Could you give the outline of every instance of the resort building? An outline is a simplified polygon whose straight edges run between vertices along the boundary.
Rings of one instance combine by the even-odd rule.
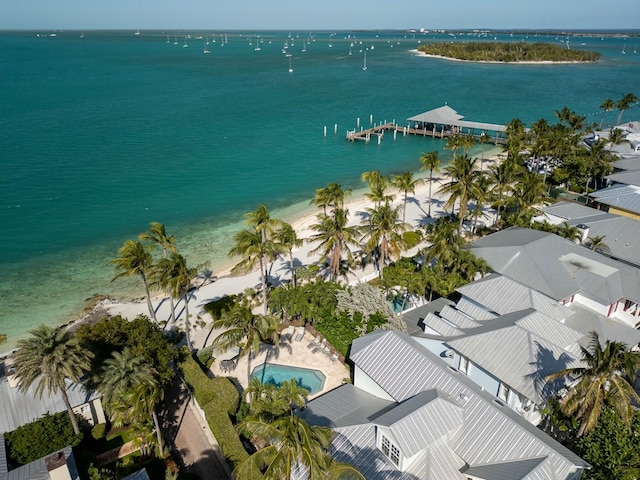
[[[523,228],[513,227],[477,240],[471,244],[472,253],[484,259],[494,271],[506,276],[582,313],[585,325],[590,324],[600,316],[604,316],[615,330],[619,325],[634,328],[640,321],[640,269],[607,257],[554,234]],[[635,338],[622,338],[617,339],[631,345],[635,345]]]
[[[602,237],[605,245],[595,251],[601,254],[628,264],[640,269],[640,221],[624,216],[616,215],[609,213],[577,203],[565,201],[543,208],[540,216],[534,218],[534,221],[545,222],[555,225],[561,225],[566,222],[570,226],[576,226],[581,233],[580,243],[589,246],[589,238]]]
[[[41,458],[23,466],[10,470],[8,468],[5,443],[3,436],[0,433],[0,480],[79,480],[80,478],[73,453],[72,447],[68,446],[62,450]]]
[[[352,344],[350,358],[354,366],[354,383],[341,386],[311,401],[302,414],[309,423],[330,427],[336,432],[330,449],[335,460],[351,463],[368,479],[410,479],[414,480],[441,479],[578,479],[590,465],[517,414],[502,401],[485,391],[465,374],[447,365],[415,339],[399,332],[379,330],[357,339]]]

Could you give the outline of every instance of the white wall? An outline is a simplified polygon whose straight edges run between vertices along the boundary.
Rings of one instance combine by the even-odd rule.
[[[602,315],[607,316],[609,308],[609,305],[603,305],[593,300],[587,298],[579,294],[575,294],[574,298],[574,302],[578,303]]]

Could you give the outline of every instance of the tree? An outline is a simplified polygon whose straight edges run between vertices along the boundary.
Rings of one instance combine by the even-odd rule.
[[[394,208],[387,202],[375,208],[365,208],[369,215],[362,227],[363,236],[362,240],[366,240],[365,248],[368,254],[373,254],[377,251],[379,258],[379,264],[380,276],[382,277],[385,264],[388,259],[398,259],[404,244],[403,233],[410,228],[407,224],[400,220],[399,215],[399,207]]]
[[[447,139],[445,146],[446,149],[452,150],[452,155],[454,162],[456,157],[456,150],[461,147],[463,147],[464,141],[463,136],[459,134],[455,134]]]
[[[384,202],[393,200],[393,196],[389,195],[386,195],[386,189],[388,185],[388,181],[377,169],[376,171],[364,172],[361,175],[361,180],[367,182],[370,190],[370,192],[364,195],[370,200],[373,201],[376,206]]]
[[[185,338],[188,349],[191,351],[192,347],[190,339],[190,329],[189,298],[192,283],[202,269],[206,267],[206,264],[202,264],[195,267],[189,267],[185,257],[177,253],[172,253],[167,261],[171,263],[171,268],[167,269],[172,272],[168,283],[171,294],[175,299],[183,299],[184,303],[185,327]]]
[[[433,172],[439,172],[440,159],[438,157],[438,151],[433,151],[428,153],[423,153],[420,158],[420,161],[422,164],[421,170],[429,169],[429,197],[428,216],[431,217],[432,190],[433,176]]]
[[[231,257],[241,257],[239,263],[232,269],[232,273],[240,272],[245,273],[254,269],[257,263],[259,265],[264,309],[265,313],[268,313],[267,280],[266,261],[273,261],[279,252],[275,243],[271,239],[264,240],[261,232],[257,228],[241,230],[234,237],[234,244],[227,254]]]
[[[350,245],[358,245],[359,232],[358,228],[353,226],[348,226],[348,210],[337,208],[332,215],[325,215],[321,214],[317,216],[318,223],[310,225],[310,229],[316,233],[307,240],[311,243],[319,243],[319,245],[308,253],[311,255],[319,253],[321,256],[320,262],[324,262],[329,258],[329,272],[334,281],[339,276],[343,252],[347,252],[349,262],[352,259]]]
[[[549,201],[546,186],[541,176],[535,172],[527,172],[520,176],[518,182],[514,185],[513,194],[510,198],[511,203],[514,207],[519,217],[528,212],[531,207],[545,203]]]
[[[451,208],[453,212],[455,202],[459,199],[459,231],[462,231],[462,226],[468,207],[468,201],[470,196],[477,196],[477,188],[476,179],[478,172],[475,164],[476,160],[466,155],[456,157],[445,169],[446,173],[451,177],[451,180],[439,189],[439,193],[449,194],[449,198],[445,204],[445,208]]]
[[[224,314],[222,318],[213,323],[213,329],[224,329],[224,331],[214,339],[213,344],[219,349],[224,351],[236,346],[240,347],[240,357],[247,356],[247,378],[250,382],[251,366],[251,357],[259,354],[262,342],[277,346],[279,338],[277,332],[279,321],[276,316],[255,315],[251,312],[251,308],[244,303],[238,303],[230,311]]]
[[[430,245],[425,254],[425,259],[427,263],[437,259],[437,268],[442,269],[451,264],[462,248],[465,242],[456,227],[455,222],[448,218],[441,218],[435,223],[429,226],[426,240]]]
[[[410,172],[406,172],[401,174],[393,176],[391,182],[398,190],[404,193],[402,222],[404,223],[406,218],[406,211],[407,199],[408,193],[415,193],[416,186],[423,182],[422,180],[413,178],[413,174]]]
[[[296,274],[294,266],[293,249],[303,245],[303,240],[298,237],[296,231],[289,223],[281,222],[280,228],[274,232],[274,240],[278,246],[289,253],[289,259],[292,283],[295,287],[296,284]]]
[[[620,124],[624,111],[630,108],[631,105],[638,102],[637,96],[632,93],[628,93],[623,96],[620,100],[616,102],[616,107],[619,111],[619,113],[616,122],[616,126]]]
[[[149,363],[141,356],[135,356],[130,348],[126,347],[121,352],[115,351],[110,358],[105,361],[96,378],[97,389],[103,396],[103,402],[108,411],[117,414],[118,406],[123,403],[129,403],[132,407],[129,411],[131,417],[125,420],[143,423],[151,415],[156,432],[159,451],[163,452],[163,442],[159,423],[155,409],[155,405],[161,400],[164,391],[156,377],[157,373]],[[116,412],[112,412],[115,405]]]
[[[317,188],[314,199],[309,203],[323,208],[323,213],[327,215],[327,207],[338,208],[343,208],[345,198],[351,195],[352,191],[349,189],[343,190],[339,184],[335,183],[329,183],[326,187],[318,189]]]
[[[603,113],[600,122],[599,127],[600,131],[602,128],[605,116],[606,113],[611,111],[615,109],[616,108],[616,104],[612,99],[608,98],[603,101],[603,103],[598,107],[603,110]]]
[[[268,443],[266,447],[260,449],[251,455],[238,466],[234,472],[234,478],[238,480],[247,480],[255,478],[253,472],[262,471],[264,480],[287,480],[293,478],[293,472],[300,467],[308,470],[308,479],[343,478],[365,479],[354,467],[334,461],[327,452],[334,432],[328,427],[310,425],[295,414],[285,414],[272,421],[268,421],[251,416],[240,424],[239,429],[245,436],[260,439]]]
[[[614,146],[619,145],[625,143],[631,143],[626,137],[626,132],[621,129],[617,128],[611,128],[608,139],[609,147],[609,152],[611,152]]]
[[[587,236],[587,246],[593,251],[603,252],[606,253],[610,251],[610,247],[604,242],[605,236]]]
[[[157,323],[157,319],[155,313],[151,300],[149,289],[148,276],[152,270],[153,260],[151,252],[151,247],[145,246],[140,241],[126,240],[118,252],[119,257],[111,261],[115,268],[119,273],[114,277],[112,281],[123,276],[128,276],[139,275],[142,280],[144,288],[149,312],[152,319]]]
[[[591,332],[590,341],[587,347],[581,346],[582,358],[585,366],[565,369],[548,376],[547,380],[566,378],[575,379],[576,383],[569,387],[567,394],[561,398],[559,405],[562,412],[568,415],[574,415],[582,422],[576,436],[580,437],[594,429],[598,423],[601,411],[605,405],[609,405],[615,409],[624,424],[629,428],[633,417],[634,411],[631,405],[631,401],[639,402],[640,398],[630,383],[630,379],[634,378],[640,361],[640,354],[629,351],[624,343],[606,340],[602,345],[597,332]]]
[[[507,160],[491,166],[489,170],[489,182],[491,186],[490,192],[497,201],[497,205],[496,224],[500,216],[500,212],[505,203],[505,194],[513,190],[513,185],[519,173],[519,167],[513,162]]]
[[[49,394],[60,392],[70,418],[75,434],[80,434],[80,430],[67,394],[67,379],[75,383],[79,383],[83,375],[89,370],[93,354],[80,346],[77,338],[67,330],[60,328],[54,329],[44,324],[29,332],[31,337],[17,341],[18,350],[15,355],[16,369],[16,376],[18,380],[18,386],[22,392],[26,392],[32,385],[36,384],[35,392],[41,399],[45,391]]]
[[[151,222],[150,227],[147,231],[139,235],[138,238],[142,241],[149,241],[153,247],[161,247],[163,252],[162,258],[167,259],[168,251],[175,252],[176,250],[176,240],[174,236],[167,235],[164,224],[157,222]],[[173,296],[169,293],[169,297],[171,314],[171,318],[172,324],[175,324],[175,308]],[[159,276],[160,282],[156,282],[158,285],[166,290],[168,286],[166,282],[162,282],[163,276],[161,273]],[[151,270],[156,274],[157,266]]]

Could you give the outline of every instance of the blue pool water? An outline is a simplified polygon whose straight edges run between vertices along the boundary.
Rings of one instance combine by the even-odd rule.
[[[269,383],[278,386],[282,383],[291,379],[295,379],[298,386],[302,387],[309,391],[309,394],[314,394],[322,390],[325,382],[325,375],[321,372],[317,370],[274,364],[266,363],[255,368],[251,374],[251,378],[257,378],[263,383]]]

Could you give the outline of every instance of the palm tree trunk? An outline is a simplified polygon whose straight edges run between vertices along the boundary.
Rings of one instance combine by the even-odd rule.
[[[262,293],[264,309],[264,314],[266,315],[268,314],[267,295],[267,275],[264,266],[263,258],[261,255],[260,260],[261,277]]]
[[[190,330],[189,317],[188,302],[188,298],[189,292],[187,291],[184,296],[185,310],[185,340],[188,348],[190,352],[192,351],[192,347],[190,339]]]
[[[151,300],[150,293],[147,280],[145,275],[143,274],[145,273],[140,273],[144,286],[147,302],[149,312],[154,322],[157,323],[157,319],[155,313]]]
[[[162,459],[164,449],[162,435],[162,433],[160,429],[160,426],[157,414],[154,407],[152,410],[152,418],[156,431],[158,446],[159,454]]]
[[[61,394],[70,418],[75,435],[79,435],[81,433],[79,428],[75,414],[70,404],[66,390],[66,386],[63,379],[63,384],[60,388]]]
[[[294,262],[292,253],[292,249],[289,250],[290,257],[290,261],[291,277],[292,283],[295,288],[296,286],[296,275],[294,267]]]
[[[175,313],[175,303],[173,297],[173,296],[170,291],[168,294],[170,303],[171,315],[171,328],[175,327],[176,320]]]
[[[432,194],[432,179],[433,181],[432,172],[433,174],[432,170],[430,170],[429,185],[429,201],[428,212],[428,216],[431,217],[431,212]]]
[[[405,191],[404,195],[403,212],[402,222],[405,223],[406,210],[407,200],[407,191]]]

